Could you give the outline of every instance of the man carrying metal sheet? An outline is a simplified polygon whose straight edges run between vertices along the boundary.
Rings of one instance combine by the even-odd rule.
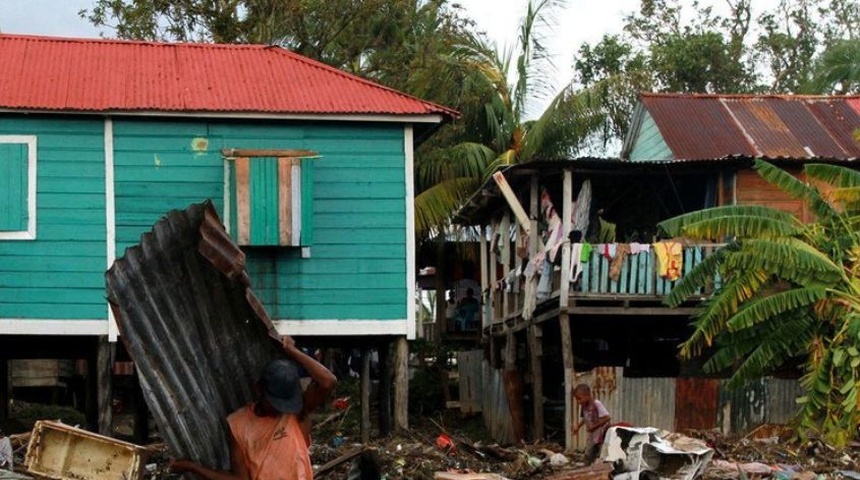
[[[288,359],[278,359],[267,364],[256,384],[258,400],[245,406],[228,416],[227,420],[230,430],[231,459],[232,471],[222,471],[210,469],[190,460],[174,460],[170,466],[171,470],[178,473],[191,472],[209,480],[309,480],[314,478],[308,448],[310,444],[310,413],[322,405],[337,383],[336,377],[324,366],[297,348],[292,338],[287,336],[283,340],[283,347]],[[307,371],[313,381],[303,391],[300,382],[299,367]]]

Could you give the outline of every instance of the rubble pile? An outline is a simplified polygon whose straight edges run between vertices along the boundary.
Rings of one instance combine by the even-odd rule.
[[[684,435],[652,429],[627,429],[637,435],[620,432],[621,443],[611,444],[609,436],[603,457],[615,460],[585,467],[581,452],[567,453],[558,443],[540,442],[502,446],[471,440],[461,432],[453,433],[431,421],[386,438],[376,438],[367,443],[356,443],[353,438],[318,431],[311,452],[317,479],[347,479],[356,462],[373,461],[384,480],[614,480],[626,479],[641,480],[700,478],[706,480],[809,480],[842,479],[860,480],[860,442],[840,450],[820,441],[790,441],[790,431],[780,426],[765,426],[742,438],[729,438],[716,431],[685,431]],[[168,471],[169,454],[163,444],[143,446],[149,453],[141,473],[143,479],[172,479],[180,477]],[[24,465],[30,434],[24,433],[6,437],[14,453],[14,471],[0,469],[0,480],[19,480],[33,478]],[[693,453],[697,459],[706,448],[708,462],[692,476],[689,469],[678,468],[677,457]],[[645,444],[674,455],[655,462],[654,453]],[[617,458],[619,444],[624,448],[624,459]],[[634,451],[642,453],[640,459]]]

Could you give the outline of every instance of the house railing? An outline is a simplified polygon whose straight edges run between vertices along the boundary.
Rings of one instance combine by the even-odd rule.
[[[571,295],[579,297],[598,296],[620,296],[661,297],[669,294],[677,282],[665,278],[659,274],[657,266],[658,258],[653,246],[648,251],[627,255],[620,268],[620,273],[614,279],[611,275],[612,261],[596,248],[591,254],[589,261],[582,263],[582,271],[580,279],[571,286]],[[682,246],[681,278],[688,274],[691,270],[721,246],[717,244],[698,244]],[[719,285],[719,277],[710,288],[703,288],[697,294],[708,295]]]
[[[682,247],[682,258],[681,273],[679,280],[669,280],[660,275],[657,268],[657,255],[653,246],[649,250],[634,254],[629,254],[623,261],[619,272],[614,278],[611,274],[612,260],[606,256],[600,248],[593,249],[587,262],[582,262],[582,271],[578,279],[570,284],[569,297],[577,301],[594,300],[618,300],[641,301],[659,301],[671,292],[677,282],[691,271],[697,265],[723,245],[719,244],[687,244]],[[512,288],[498,289],[494,292],[492,305],[486,306],[494,323],[521,316],[526,294],[523,282],[519,282]],[[537,300],[537,304],[544,302],[558,302],[561,280],[561,268],[555,267],[552,274],[552,295],[547,299]],[[714,281],[694,294],[698,298],[706,297],[721,285],[718,276]]]

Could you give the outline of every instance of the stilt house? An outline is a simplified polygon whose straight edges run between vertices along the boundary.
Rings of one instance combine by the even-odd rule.
[[[670,309],[660,303],[676,281],[720,246],[659,238],[656,223],[679,214],[719,205],[760,204],[783,209],[808,219],[802,205],[763,181],[750,167],[753,158],[764,158],[799,174],[801,165],[808,162],[835,162],[851,165],[860,159],[860,148],[852,133],[860,127],[860,97],[642,94],[619,159],[582,158],[528,162],[496,173],[460,212],[461,222],[481,231],[482,325],[488,353],[482,357],[464,356],[460,364],[461,384],[482,384],[484,394],[472,389],[467,404],[480,406],[491,433],[498,439],[540,438],[561,431],[569,448],[581,443],[570,430],[577,411],[570,388],[586,382],[610,410],[613,421],[671,429],[718,427],[727,432],[742,432],[764,422],[786,422],[795,410],[798,372],[787,372],[787,378],[766,378],[739,391],[721,389],[722,379],[704,377],[698,365],[678,361],[677,346],[688,336],[690,319],[698,303],[719,286],[720,278],[678,308]]]

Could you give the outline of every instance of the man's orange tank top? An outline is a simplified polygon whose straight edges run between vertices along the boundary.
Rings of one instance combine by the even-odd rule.
[[[262,417],[254,414],[254,404],[250,404],[228,416],[228,422],[233,438],[242,454],[250,480],[312,480],[313,473],[309,456],[308,445],[297,416],[286,414],[273,417]]]

